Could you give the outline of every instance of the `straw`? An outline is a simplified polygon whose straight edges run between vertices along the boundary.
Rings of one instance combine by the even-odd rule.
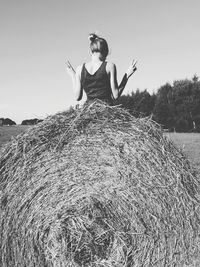
[[[109,106],[99,101],[81,108],[73,109],[50,116],[42,122],[28,129],[28,131],[14,138],[0,150],[0,266],[5,267],[12,266],[29,267],[36,266],[67,267],[93,266],[139,267],[185,266],[192,264],[194,256],[199,255],[200,187],[200,182],[189,162],[183,153],[168,139],[164,136],[161,127],[149,118],[135,118],[122,108]]]

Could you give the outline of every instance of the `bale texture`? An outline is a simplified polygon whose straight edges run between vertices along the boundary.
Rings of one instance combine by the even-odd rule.
[[[60,113],[49,117],[41,123],[31,128],[27,132],[20,135],[1,149],[0,158],[0,267],[50,267],[111,266],[115,267],[186,266],[191,263],[193,256],[198,254],[200,211],[199,207],[200,195],[200,184],[184,155],[163,134],[159,126],[148,118],[137,119],[119,107],[110,107],[98,101],[90,105]]]

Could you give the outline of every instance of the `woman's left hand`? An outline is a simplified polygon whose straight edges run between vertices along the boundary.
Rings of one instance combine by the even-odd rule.
[[[137,61],[138,60],[133,60],[131,64],[126,72],[127,76],[127,78],[130,78],[131,76],[137,69],[136,65]]]
[[[74,69],[68,59],[66,62],[67,67],[67,71],[70,76],[74,76],[76,73]]]

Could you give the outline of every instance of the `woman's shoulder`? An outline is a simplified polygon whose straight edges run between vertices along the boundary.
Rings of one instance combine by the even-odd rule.
[[[115,63],[108,61],[106,61],[106,65],[109,67],[113,68],[115,65]]]
[[[84,62],[82,65],[78,65],[76,69],[76,72],[81,72],[83,67],[85,64]]]
[[[111,72],[115,70],[116,69],[116,65],[112,62],[106,61],[106,68],[107,72]]]
[[[83,63],[82,66],[90,67],[92,64],[92,62],[90,61]]]
[[[81,76],[82,71],[83,67],[83,63],[82,65],[78,65],[76,68],[76,76],[77,74],[80,78]]]

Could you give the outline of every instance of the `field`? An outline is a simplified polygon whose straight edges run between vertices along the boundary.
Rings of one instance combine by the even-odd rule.
[[[200,134],[196,133],[166,133],[166,136],[171,140],[179,147],[180,147],[187,156],[194,166],[200,171]],[[0,127],[0,147],[5,143],[7,142],[20,133],[25,131],[31,126],[16,125],[18,126],[6,126]]]
[[[9,141],[10,139],[11,141],[11,138],[16,136],[22,132],[26,131],[28,128],[28,126],[20,125],[16,125],[18,126],[0,126],[0,147],[5,143]]]
[[[188,157],[190,161],[200,173],[200,134],[198,133],[167,133],[166,135],[179,147],[181,148],[184,153]]]

